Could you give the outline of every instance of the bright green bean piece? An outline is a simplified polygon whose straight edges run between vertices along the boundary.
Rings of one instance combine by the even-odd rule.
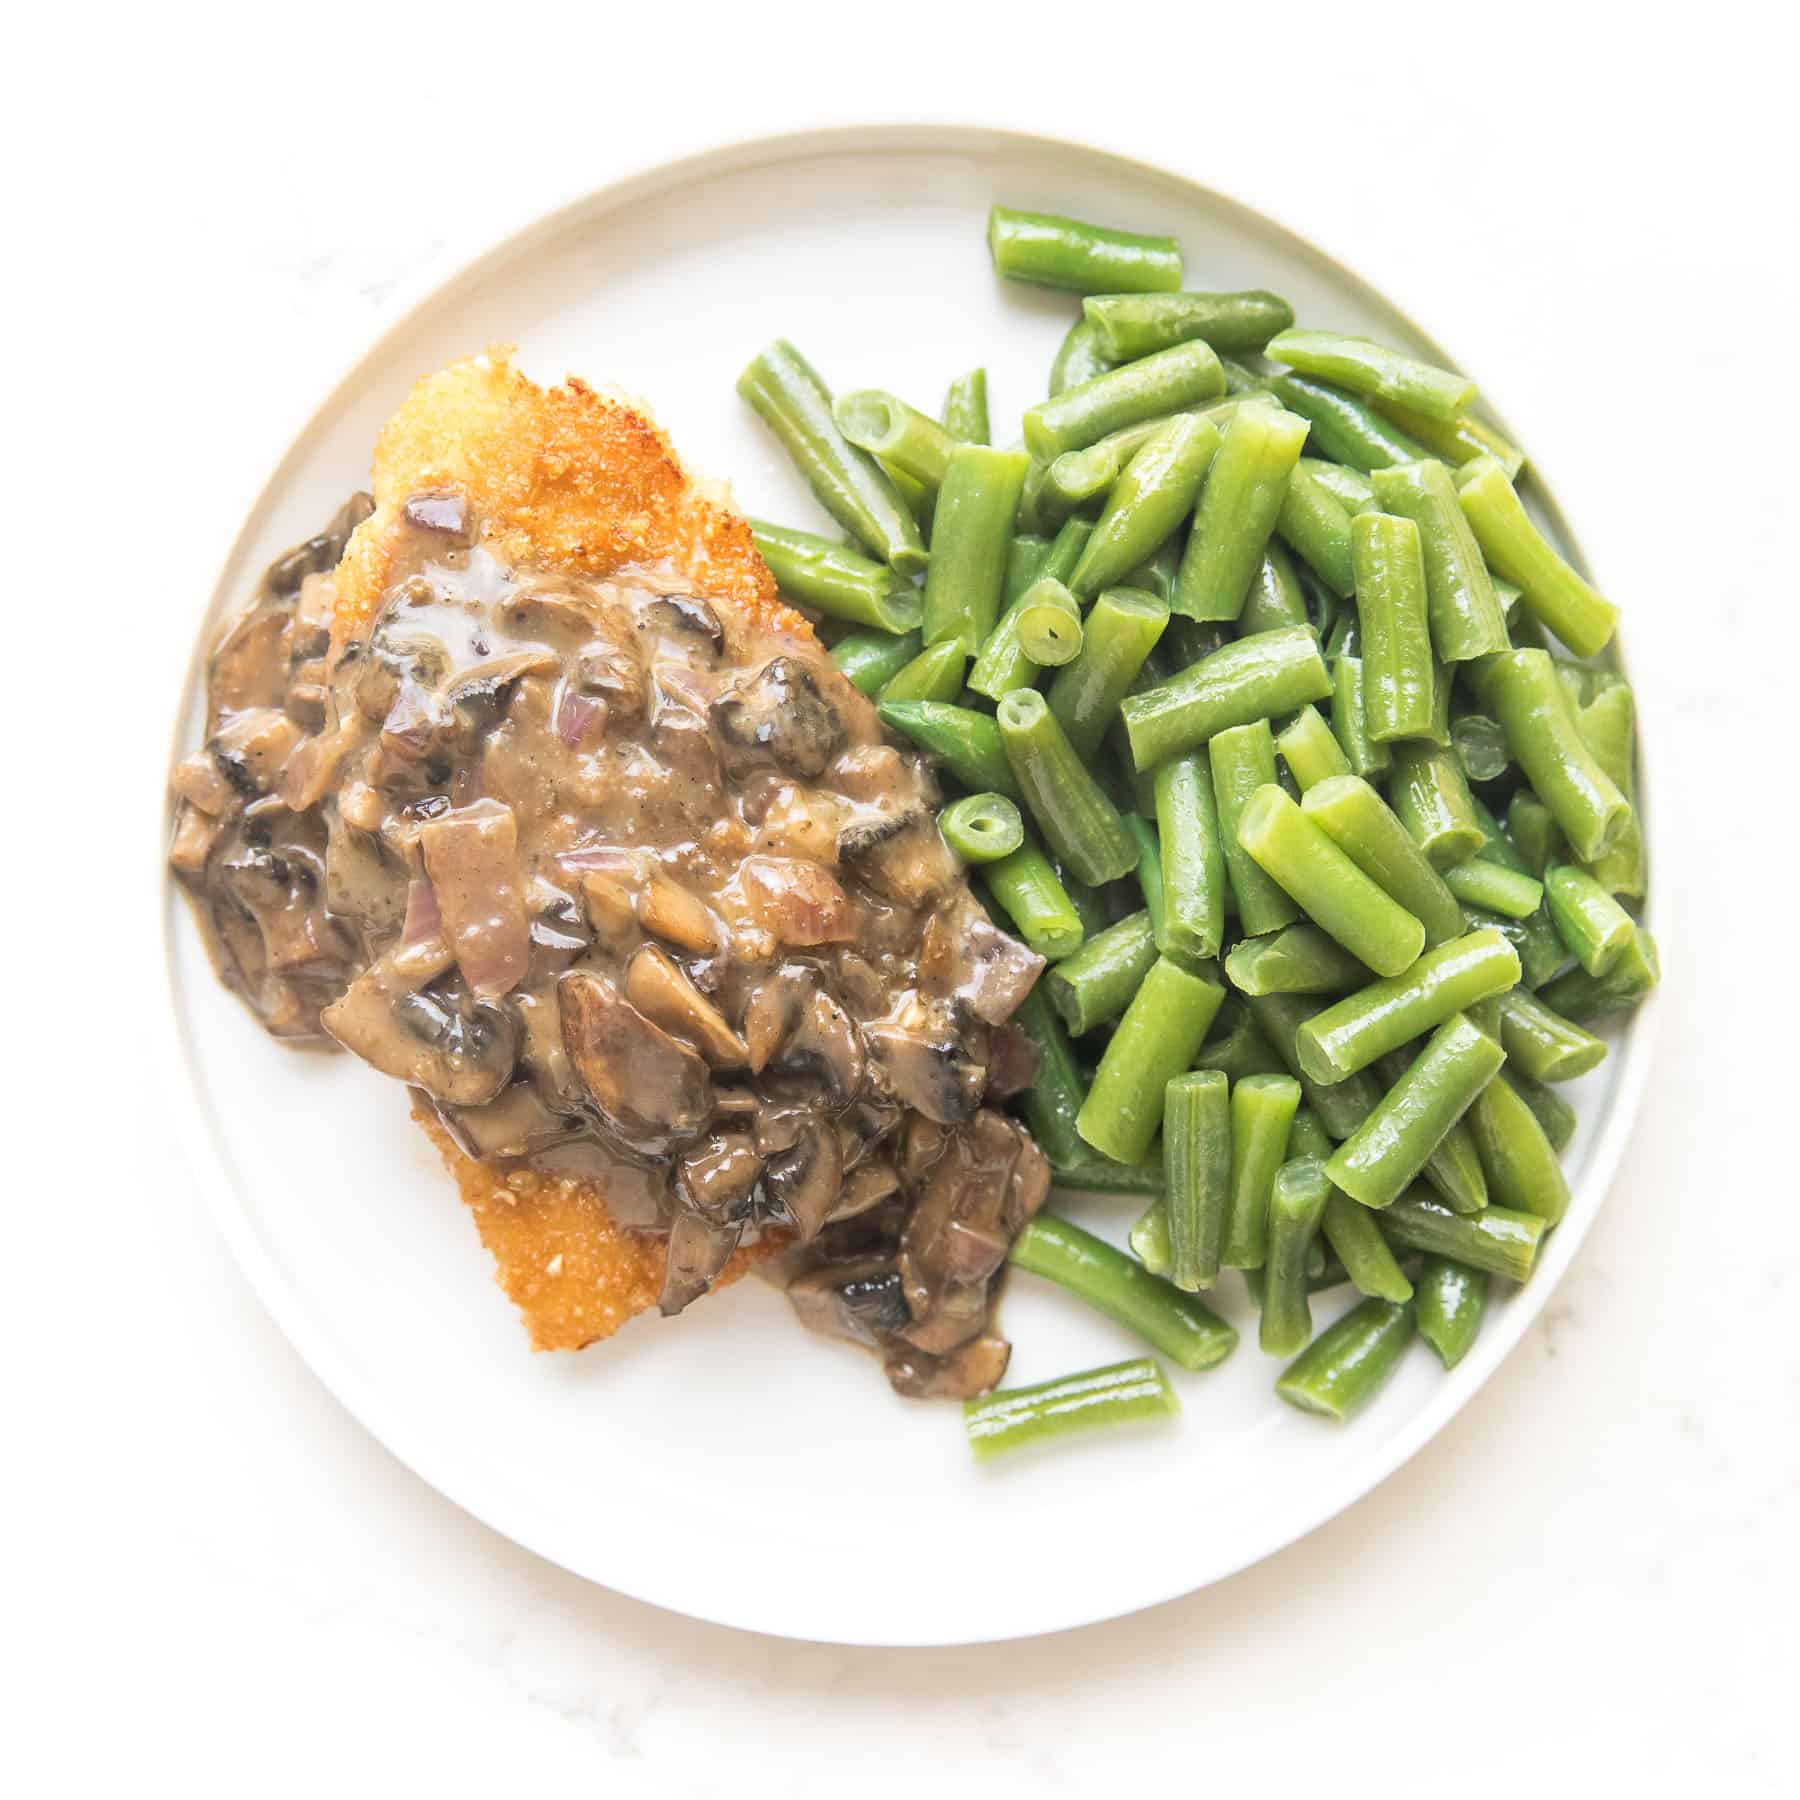
[[[1339,1141],[1351,1135],[1378,1103],[1382,1090],[1372,1075],[1362,1072],[1323,1083],[1309,1074],[1299,1058],[1299,1032],[1319,1011],[1316,997],[1272,995],[1247,998],[1247,1005],[1266,1038],[1300,1085],[1304,1102],[1332,1139]]]
[[[1151,922],[1153,940],[1159,941],[1162,933],[1165,902],[1160,844],[1155,829],[1142,818],[1129,813],[1125,818],[1126,827],[1137,848],[1138,861],[1135,873],[1140,893]]]
[[[1478,855],[1445,871],[1442,879],[1460,903],[1519,920],[1531,918],[1545,898],[1545,885],[1526,873],[1511,870]]]
[[[995,792],[968,796],[946,807],[939,815],[939,827],[947,845],[965,864],[980,865],[991,863],[1020,849],[1024,841],[1024,829],[1019,809],[1013,801]]]
[[[1108,493],[1106,502],[1070,584],[1078,596],[1091,596],[1123,578],[1162,544],[1190,511],[1221,445],[1220,433],[1210,419],[1186,413],[1171,420],[1136,451]]]
[[[1064,337],[1052,362],[1047,387],[1048,396],[1054,398],[1107,372],[1114,366],[1104,355],[1097,332],[1085,318],[1078,318]]]
[[[751,519],[750,524],[755,545],[783,593],[831,617],[894,634],[907,634],[920,626],[921,608],[917,589],[886,566],[829,539]]]
[[[878,693],[881,705],[917,702],[951,703],[963,692],[966,658],[961,641],[952,639],[928,647],[890,679]]]
[[[989,213],[988,241],[996,272],[1004,278],[1085,294],[1111,294],[1173,292],[1180,288],[1183,257],[1174,238],[1139,234],[1101,227],[1058,215],[994,206]]]
[[[1052,1187],[1062,1192],[1083,1192],[1160,1200],[1163,1191],[1164,1179],[1160,1156],[1154,1156],[1137,1165],[1123,1165],[1095,1155],[1083,1145],[1081,1154],[1084,1159],[1066,1167],[1052,1166]]]
[[[1596,977],[1576,967],[1544,985],[1539,994],[1544,1003],[1569,1018],[1581,1021],[1636,1007],[1660,981],[1660,953],[1651,933],[1640,925],[1633,940],[1606,973]]]
[[[1311,1157],[1287,1161],[1275,1174],[1268,1202],[1267,1250],[1262,1288],[1259,1342],[1263,1352],[1287,1358],[1303,1348],[1313,1334],[1306,1288],[1306,1263],[1331,1191],[1323,1162]]]
[[[1330,692],[1331,682],[1314,635],[1303,627],[1292,627],[1235,640],[1161,685],[1126,698],[1121,706],[1136,767],[1145,769],[1199,747],[1218,732],[1291,711]]]
[[[1338,1147],[1327,1166],[1332,1183],[1366,1207],[1383,1208],[1391,1204],[1421,1172],[1446,1135],[1506,1060],[1500,1044],[1460,1013],[1438,1028],[1405,1072],[1353,1135]]]
[[[1537,996],[1520,986],[1481,1004],[1492,1009],[1494,1025],[1508,1058],[1509,1078],[1520,1072],[1537,1082],[1556,1083],[1576,1079],[1598,1066],[1607,1053],[1606,1042],[1555,1012]]]
[[[1163,544],[1155,554],[1130,573],[1124,586],[1153,595],[1166,609],[1172,597],[1179,566],[1179,544],[1172,538]]]
[[[1198,620],[1236,620],[1242,612],[1254,577],[1283,504],[1287,485],[1306,438],[1306,422],[1271,405],[1256,401],[1240,405],[1211,458],[1177,579],[1172,611]]]
[[[1074,659],[1081,641],[1080,606],[1064,584],[1053,577],[1042,576],[1005,611],[981,647],[966,680],[969,690],[997,701],[1015,689],[1030,686],[1040,668],[1059,658],[1053,667]]]
[[[1151,418],[1122,429],[1081,450],[1067,452],[1053,459],[1047,466],[1043,491],[1047,499],[1067,508],[1078,508],[1107,493],[1136,452],[1175,422],[1170,418]],[[1201,418],[1204,414],[1180,414],[1177,418]]]
[[[1240,999],[1234,995],[1229,997],[1229,1010],[1221,1009],[1220,1017],[1227,1021],[1221,1029],[1216,1019],[1213,1032],[1204,1043],[1196,1059],[1196,1068],[1217,1070],[1236,1083],[1251,1075],[1285,1073],[1285,1067]]]
[[[987,887],[1029,948],[1052,962],[1079,950],[1085,936],[1083,923],[1053,866],[1038,847],[1029,842],[1010,855],[985,867]]]
[[[1338,995],[1367,984],[1370,970],[1315,925],[1295,924],[1270,936],[1241,939],[1225,959],[1226,974],[1235,987],[1250,997],[1275,994]]]
[[[1410,966],[1424,947],[1425,935],[1421,921],[1384,891],[1280,787],[1268,786],[1257,791],[1240,814],[1238,836],[1245,849],[1295,900],[1306,915],[1376,973],[1393,977]]]
[[[1464,378],[1365,338],[1318,330],[1287,329],[1266,345],[1267,355],[1305,374],[1327,380],[1361,395],[1392,400],[1430,418],[1452,422],[1476,396],[1475,384]]]
[[[832,661],[860,692],[872,698],[922,651],[922,633],[914,630],[898,637],[879,631],[857,632],[839,640],[831,652]]]
[[[1580,657],[1595,656],[1613,636],[1618,609],[1602,597],[1552,548],[1527,515],[1500,464],[1489,456],[1472,461],[1457,477],[1458,497],[1489,567],[1522,588],[1526,607],[1539,622]]]
[[[1535,992],[1571,966],[1572,960],[1550,921],[1546,909],[1542,907],[1528,919],[1519,920],[1465,905],[1463,911],[1466,930],[1498,930],[1512,943],[1521,965],[1520,984]]]
[[[1465,412],[1452,421],[1432,420],[1378,395],[1371,401],[1377,412],[1446,463],[1459,467],[1487,454],[1500,462],[1510,480],[1515,480],[1526,464],[1526,457],[1493,426]]]
[[[1243,807],[1259,788],[1277,781],[1273,736],[1265,719],[1214,734],[1207,747],[1219,835],[1231,899],[1235,901],[1242,931],[1252,938],[1277,930],[1299,918],[1299,911],[1290,898],[1243,848],[1236,834]]]
[[[891,481],[916,523],[928,546],[935,509],[936,493],[935,489],[899,468],[877,459],[878,465]]]
[[[1358,515],[1352,521],[1352,546],[1362,647],[1365,730],[1374,742],[1431,735],[1434,720],[1435,686],[1424,571],[1418,529],[1410,520],[1377,511]]]
[[[1374,486],[1369,476],[1339,463],[1303,456],[1299,466],[1336,497],[1352,517],[1364,511],[1377,510]]]
[[[1158,766],[1154,783],[1163,890],[1163,915],[1157,944],[1162,953],[1191,966],[1217,956],[1221,947],[1225,916],[1226,874],[1213,789],[1205,757],[1191,753]]]
[[[1216,355],[1203,343],[1196,340],[1098,375],[1028,409],[1024,416],[1025,441],[1034,457],[1046,462],[1066,452],[1085,448],[1111,433],[1138,422],[1191,409],[1224,393],[1224,376]]]
[[[1222,1265],[1242,1269],[1262,1268],[1266,1257],[1270,1195],[1277,1172],[1288,1158],[1290,1130],[1302,1096],[1299,1082],[1284,1074],[1264,1074],[1241,1079],[1232,1090],[1230,1112],[1230,1200],[1223,1242]]]
[[[1058,672],[1047,693],[1048,705],[1084,762],[1095,756],[1124,696],[1169,624],[1168,610],[1155,596],[1127,588],[1113,588],[1099,595],[1084,621],[1082,651]]]
[[[1366,473],[1393,464],[1422,460],[1426,453],[1421,445],[1383,418],[1361,399],[1335,386],[1297,375],[1282,375],[1270,381],[1270,389],[1286,408],[1310,421],[1310,446],[1316,455]]]
[[[1473,532],[1462,509],[1453,477],[1441,461],[1428,460],[1375,470],[1372,480],[1375,493],[1384,511],[1406,517],[1418,527],[1429,602],[1430,637],[1438,658],[1452,664],[1508,649],[1509,640],[1504,612]]]
[[[1550,655],[1540,650],[1516,650],[1482,660],[1477,678],[1507,738],[1515,760],[1581,860],[1590,864],[1613,846],[1631,818],[1631,805],[1583,740]]]
[[[1452,717],[1449,730],[1450,746],[1467,782],[1484,783],[1500,779],[1511,764],[1510,751],[1497,721],[1481,713],[1463,712]]]
[[[1647,892],[1646,852],[1636,806],[1634,756],[1635,734],[1635,701],[1631,689],[1622,682],[1607,689],[1576,709],[1575,720],[1579,733],[1597,761],[1633,807],[1632,815],[1608,849],[1591,863],[1590,872],[1609,892],[1640,898]]]
[[[1156,959],[1157,949],[1149,913],[1141,910],[1087,939],[1079,950],[1046,973],[1041,984],[1070,1032],[1078,1036],[1120,1017]]]
[[[1266,544],[1260,561],[1253,574],[1238,624],[1240,634],[1245,635],[1292,626],[1307,626],[1311,622],[1305,594],[1288,552],[1277,539],[1271,538]]]
[[[1344,1422],[1368,1404],[1386,1383],[1414,1335],[1413,1305],[1366,1298],[1310,1343],[1275,1384],[1278,1396],[1302,1411]]]
[[[1062,1218],[1041,1214],[1027,1224],[1014,1243],[1008,1259],[1015,1266],[1053,1281],[1136,1334],[1186,1369],[1197,1371],[1214,1367],[1230,1355],[1237,1342],[1237,1332],[1192,1295],[1155,1276],[1118,1249]]]
[[[1351,773],[1350,764],[1329,725],[1315,707],[1308,705],[1299,711],[1275,740],[1275,745],[1303,794],[1324,781]]]
[[[1138,854],[1117,810],[1076,752],[1042,696],[1029,688],[1009,693],[1000,703],[995,717],[1018,790],[1054,854],[1082,881],[1097,885],[1123,876],[1135,869]]]
[[[1424,925],[1426,945],[1436,945],[1462,934],[1462,908],[1405,826],[1367,781],[1346,774],[1315,783],[1305,791],[1301,810],[1326,833],[1363,872]]]
[[[877,709],[881,722],[914,741],[941,762],[961,785],[974,792],[993,791],[1016,801],[1019,796],[995,721],[984,713],[956,705],[929,701],[896,701],[884,695]]]
[[[958,440],[938,423],[886,390],[864,389],[841,396],[834,403],[834,417],[840,431],[853,444],[877,457],[886,467],[896,469],[935,491],[943,482],[951,452]]]
[[[792,344],[779,338],[747,366],[737,381],[737,390],[776,436],[826,511],[875,555],[903,574],[914,574],[927,566],[926,550],[916,522],[893,483],[873,457],[849,444],[834,421],[830,391]]]
[[[1355,592],[1350,511],[1303,457],[1290,475],[1275,528],[1284,542],[1309,566],[1323,584],[1340,599],[1347,599]]]
[[[924,591],[923,630],[927,645],[958,642],[967,656],[974,656],[991,633],[999,615],[1009,549],[1028,461],[1022,453],[958,443],[950,451],[936,506],[931,559]]]
[[[1276,334],[1292,324],[1293,310],[1285,300],[1265,290],[1254,290],[1231,293],[1176,292],[1091,295],[1083,301],[1084,315],[1095,326],[1106,354],[1116,363],[1136,359],[1193,339],[1203,339],[1222,355],[1258,351]]]
[[[1460,1216],[1417,1187],[1380,1214],[1380,1227],[1391,1244],[1432,1255],[1442,1255],[1515,1282],[1523,1282],[1531,1272],[1546,1223],[1543,1218],[1493,1204],[1475,1216]]]
[[[1334,1147],[1334,1141],[1313,1109],[1304,1102],[1296,1112],[1290,1129],[1287,1154],[1288,1158],[1307,1156],[1328,1160]]]
[[[1004,1389],[963,1401],[963,1419],[970,1450],[983,1463],[1012,1450],[1104,1427],[1178,1415],[1179,1399],[1155,1360],[1140,1358],[1012,1389]]]
[[[1142,1161],[1160,1125],[1166,1084],[1190,1066],[1225,995],[1221,983],[1188,971],[1166,957],[1159,957],[1140,985],[1105,1050],[1077,1124],[1081,1137],[1105,1156],[1130,1165]]]
[[[1392,767],[1393,753],[1387,744],[1374,741],[1367,730],[1365,671],[1362,659],[1352,652],[1337,655],[1333,667],[1332,728],[1351,772],[1360,778],[1369,779],[1384,773]]]
[[[1487,838],[1475,814],[1473,799],[1454,755],[1445,747],[1413,740],[1392,744],[1393,770],[1389,795],[1391,807],[1440,874],[1477,853]]]
[[[961,441],[985,445],[991,443],[987,388],[987,373],[985,367],[977,367],[952,381],[946,395],[942,413],[942,423],[951,436]]]
[[[1570,864],[1555,864],[1547,870],[1543,887],[1552,922],[1579,965],[1591,976],[1603,976],[1614,966],[1636,937],[1636,922],[1598,881],[1585,870]]]
[[[1481,1211],[1488,1201],[1486,1179],[1475,1143],[1465,1120],[1454,1124],[1425,1164],[1424,1178],[1453,1212],[1468,1215]],[[1406,1060],[1402,1052],[1394,1056],[1381,1059],[1376,1068],[1385,1075],[1391,1063],[1400,1064],[1393,1072],[1396,1079],[1405,1072]]]
[[[1058,528],[1043,566],[1039,572],[1041,576],[1057,579],[1066,585],[1078,564],[1094,524],[1086,518],[1070,518]]]
[[[1396,1050],[1475,1003],[1517,984],[1520,964],[1511,944],[1498,931],[1480,930],[1425,951],[1404,974],[1373,982],[1306,1020],[1296,1033],[1296,1054],[1302,1071],[1319,1083],[1334,1083],[1370,1066],[1379,1057]]]
[[[1178,1076],[1166,1085],[1162,1138],[1166,1210],[1170,1249],[1167,1278],[1177,1287],[1190,1292],[1211,1286],[1218,1276],[1231,1190],[1232,1144],[1228,1078],[1215,1071],[1197,1071]]]
[[[1045,567],[1052,549],[1052,540],[1040,534],[1019,532],[1013,535],[1009,545],[1006,572],[1003,589],[1003,605],[1008,608],[1046,572]]]
[[[1556,1151],[1538,1121],[1535,1112],[1503,1076],[1490,1082],[1469,1109],[1468,1123],[1487,1179],[1491,1205],[1534,1216],[1553,1226],[1565,1216],[1570,1200],[1570,1191]]]
[[[1037,1054],[1037,1073],[1020,1098],[1027,1125],[1060,1179],[1063,1172],[1093,1161],[1091,1153],[1076,1131],[1076,1119],[1086,1098],[1086,1087],[1067,1036],[1041,982],[1029,992],[1011,1017],[1031,1042]]]
[[[1547,868],[1553,863],[1568,860],[1567,844],[1549,811],[1529,790],[1521,789],[1513,795],[1508,809],[1506,825],[1507,834],[1516,847],[1525,870],[1541,880]]]
[[[1463,1359],[1479,1332],[1484,1317],[1490,1284],[1490,1274],[1441,1256],[1427,1256],[1417,1289],[1417,1319],[1419,1332],[1449,1371]]]
[[[1172,1256],[1167,1202],[1159,1197],[1137,1220],[1128,1233],[1128,1242],[1131,1252],[1150,1273],[1166,1278]]]
[[[1398,1304],[1413,1298],[1414,1289],[1387,1243],[1369,1209],[1359,1205],[1341,1192],[1333,1189],[1326,1202],[1322,1220],[1323,1234],[1352,1282],[1362,1294]]]
[[[1578,1122],[1574,1108],[1554,1089],[1530,1078],[1521,1071],[1509,1071],[1508,1079],[1515,1092],[1532,1110],[1552,1147],[1560,1154],[1574,1137]]]

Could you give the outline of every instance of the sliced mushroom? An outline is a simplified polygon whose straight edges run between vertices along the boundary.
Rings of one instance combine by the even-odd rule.
[[[1010,1359],[1011,1346],[1005,1339],[986,1331],[943,1356],[933,1356],[917,1349],[903,1348],[891,1353],[883,1365],[894,1390],[904,1397],[968,1399],[992,1390],[1002,1380]]]
[[[579,968],[563,974],[558,983],[565,1049],[590,1101],[608,1126],[626,1142],[649,1154],[661,1154],[674,1142],[699,1134],[711,1112],[711,1083],[704,1060],[694,1051],[659,1028],[620,995],[609,981]]]
[[[581,875],[581,887],[585,913],[589,926],[602,944],[615,951],[623,949],[637,936],[636,915],[630,891],[613,876],[591,872]]]
[[[829,1223],[835,1224],[861,1216],[881,1204],[899,1191],[899,1177],[894,1168],[886,1162],[865,1162],[853,1169],[846,1175],[841,1193],[830,1215]]]
[[[846,737],[842,719],[821,692],[811,670],[796,657],[777,656],[748,681],[735,685],[713,703],[710,714],[715,731],[741,768],[766,759],[794,774],[812,779],[822,775]]]
[[[277,785],[284,767],[301,739],[301,729],[280,708],[264,707],[237,713],[209,740],[208,750],[222,778],[241,795],[252,797],[272,791]]]
[[[445,689],[445,697],[453,702],[494,699],[505,687],[528,676],[553,672],[558,666],[557,658],[547,649],[515,652],[490,658],[470,666],[452,677]]]
[[[766,1204],[777,1219],[792,1225],[802,1243],[812,1240],[827,1221],[838,1199],[843,1177],[843,1157],[837,1133],[825,1120],[809,1119],[796,1144],[769,1157],[762,1171],[762,1189]]]
[[[372,924],[381,931],[404,925],[411,917],[408,886],[402,866],[384,856],[380,840],[351,827],[340,814],[329,819],[325,863],[325,903],[331,914]],[[438,930],[434,900],[432,932]],[[429,884],[419,883],[428,892]]]
[[[467,983],[481,998],[496,998],[509,992],[526,975],[530,959],[530,925],[519,880],[517,821],[511,807],[487,800],[428,822],[418,834],[427,874],[435,889],[447,936]]]
[[[1009,1023],[994,1029],[989,1038],[985,1097],[993,1101],[1004,1100],[1028,1089],[1036,1079],[1039,1066],[1039,1053],[1036,1043],[1017,1024]]]
[[[573,1121],[548,1109],[531,1083],[515,1081],[488,1104],[472,1106],[437,1106],[437,1114],[465,1154],[478,1158],[525,1157],[568,1138]]]
[[[877,1349],[910,1321],[897,1266],[891,1257],[871,1256],[804,1271],[788,1283],[787,1295],[804,1326],[822,1335],[840,1337]]]
[[[225,821],[204,811],[189,801],[183,801],[178,810],[169,853],[170,864],[179,873],[193,878],[203,872],[214,848],[225,829]]]
[[[936,909],[927,925],[920,948],[918,968],[925,993],[957,1000],[982,1021],[997,1025],[1005,1022],[1028,995],[1045,966],[1045,959],[994,925],[972,894],[965,887]]]
[[[638,920],[645,931],[690,952],[703,955],[717,949],[719,928],[710,910],[688,890],[659,872],[652,875],[637,897],[636,906]]]
[[[627,969],[625,993],[628,1000],[656,1024],[693,1044],[715,1068],[743,1068],[748,1060],[747,1047],[722,1014],[700,992],[679,966],[656,945],[643,945],[633,954]]]
[[[815,990],[801,1009],[781,1053],[780,1066],[785,1069],[817,1074],[824,1080],[829,1101],[835,1108],[847,1105],[861,1090],[865,1069],[864,1051],[856,1028],[836,1001],[822,990]]]
[[[406,500],[403,510],[407,522],[419,530],[444,536],[458,543],[471,542],[472,528],[472,511],[466,496],[458,493],[417,493]]]
[[[725,643],[725,633],[717,612],[705,601],[692,596],[669,594],[648,599],[640,608],[638,616],[640,628],[656,635],[684,640],[699,651],[707,662],[715,662]]]
[[[943,842],[934,819],[921,811],[901,821],[897,829],[871,836],[866,844],[854,845],[839,837],[840,858],[853,864],[869,884],[907,908],[919,909],[950,888],[958,877],[958,866]]]
[[[676,1214],[670,1229],[664,1284],[658,1306],[663,1316],[674,1316],[709,1289],[726,1266],[741,1237],[742,1225],[715,1225],[688,1211]]]
[[[744,860],[738,881],[750,919],[782,944],[802,947],[849,941],[855,934],[855,915],[843,890],[825,867],[800,858],[757,855]]]
[[[517,1057],[517,1029],[505,1012],[481,1003],[464,1009],[427,991],[391,991],[389,968],[377,963],[352,983],[341,998],[323,1010],[320,1022],[335,1040],[383,1073],[424,1089],[433,1099],[452,1107],[475,1107],[494,1100],[511,1080]]]
[[[742,1221],[749,1216],[752,1196],[765,1165],[748,1132],[733,1131],[718,1133],[680,1153],[675,1162],[676,1192],[682,1204],[712,1221],[726,1223]]]
[[[870,1058],[893,1097],[941,1125],[955,1125],[972,1117],[980,1101],[986,1078],[985,1068],[967,1055],[960,1037],[952,1031],[928,1035],[894,1023],[865,1024],[862,1034]]]
[[[815,971],[798,963],[784,963],[752,986],[744,1013],[744,1040],[747,1047],[748,1067],[753,1074],[760,1074],[777,1053],[798,1020],[801,1007],[816,985]]]
[[[526,894],[529,917],[529,932],[534,968],[541,971],[560,971],[591,948],[592,939],[580,904],[570,893],[539,876],[532,877]]]

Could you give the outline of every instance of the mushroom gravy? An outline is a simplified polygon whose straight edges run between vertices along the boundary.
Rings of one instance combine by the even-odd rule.
[[[475,1158],[592,1178],[618,1224],[668,1240],[661,1309],[672,1314],[709,1288],[737,1247],[773,1230],[791,1235],[788,1294],[808,1325],[873,1347],[901,1393],[965,1395],[994,1385],[1007,1360],[991,1311],[1009,1242],[1046,1197],[1049,1166],[1022,1128],[992,1108],[1032,1078],[1030,1044],[1008,1020],[1039,974],[1042,961],[990,922],[937,833],[935,783],[918,754],[885,741],[873,710],[813,642],[749,626],[663,570],[599,582],[497,562],[465,498],[444,492],[408,501],[403,553],[368,636],[330,652],[334,568],[370,501],[355,496],[325,530],[273,564],[209,661],[206,744],[176,767],[172,865],[186,887],[218,973],[278,1038],[343,1047],[423,1094],[457,1145]]]

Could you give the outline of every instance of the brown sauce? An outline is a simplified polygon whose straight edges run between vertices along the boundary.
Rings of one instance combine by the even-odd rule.
[[[668,577],[590,581],[500,564],[460,495],[409,501],[407,541],[369,634],[329,657],[333,567],[370,504],[359,495],[316,537],[275,563],[211,657],[205,746],[178,765],[172,864],[188,889],[219,975],[279,1038],[341,1046],[424,1095],[457,1146],[479,1160],[593,1178],[619,1225],[666,1239],[665,1313],[706,1292],[736,1249],[774,1231],[794,1238],[789,1294],[808,1325],[874,1347],[901,1392],[965,1394],[994,1385],[1007,1360],[991,1311],[1008,1244],[1048,1191],[1048,1165],[1022,1130],[998,1112],[998,1070],[1030,1070],[1010,1017],[1042,965],[986,919],[937,833],[930,769],[884,737],[872,709],[813,643],[757,629]]]

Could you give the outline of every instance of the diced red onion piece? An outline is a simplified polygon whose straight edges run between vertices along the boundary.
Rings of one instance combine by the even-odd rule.
[[[570,690],[563,697],[558,711],[557,726],[558,737],[565,746],[572,748],[580,745],[600,711],[600,702]]]
[[[428,879],[416,878],[409,882],[402,943],[409,946],[439,934],[442,928],[442,919],[434,887]]]

